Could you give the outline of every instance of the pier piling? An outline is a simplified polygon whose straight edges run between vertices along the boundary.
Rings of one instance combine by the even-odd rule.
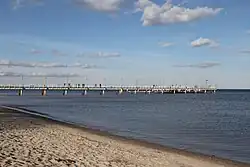
[[[104,95],[105,94],[105,90],[102,90],[100,93],[100,95]]]
[[[42,89],[42,93],[41,94],[42,96],[46,96],[47,94],[47,90],[46,89]]]
[[[68,93],[68,90],[64,90],[63,94],[65,97]]]
[[[19,89],[18,91],[18,95],[21,96],[23,95],[23,89]]]
[[[122,94],[123,93],[123,89],[121,88],[118,92],[118,94]]]
[[[87,90],[84,90],[82,93],[83,96],[86,96],[87,94]]]

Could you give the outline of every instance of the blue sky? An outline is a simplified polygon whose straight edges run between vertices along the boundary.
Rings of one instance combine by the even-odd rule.
[[[250,65],[250,33],[249,10],[250,4],[249,0],[196,0],[188,1],[174,0],[170,1],[158,0],[151,1],[146,0],[29,0],[1,0],[0,5],[0,70],[1,82],[10,84],[23,82],[36,84],[42,84],[43,76],[49,76],[48,84],[60,84],[66,81],[65,76],[69,76],[72,83],[82,83],[93,84],[97,83],[110,84],[135,84],[137,79],[139,85],[150,85],[154,84],[163,85],[181,84],[186,85],[204,85],[206,79],[211,84],[215,84],[222,88],[250,88]],[[20,80],[21,75],[25,77],[24,82]]]

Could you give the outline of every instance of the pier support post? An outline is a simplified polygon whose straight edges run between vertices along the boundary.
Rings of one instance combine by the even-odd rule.
[[[102,90],[100,93],[100,95],[104,95],[105,94],[105,90]]]
[[[18,91],[18,95],[21,96],[23,95],[23,89],[19,89]]]
[[[87,90],[84,90],[82,94],[84,96],[88,95],[87,94]]]
[[[176,91],[175,88],[173,93],[176,94]]]
[[[68,90],[64,90],[63,94],[65,97],[68,93]]]
[[[120,89],[118,93],[118,94],[122,94],[123,93],[123,89]]]
[[[47,95],[47,91],[45,87],[43,90],[42,88],[42,93],[41,94],[42,96],[46,96]]]
[[[206,88],[204,91],[205,95],[207,92]]]
[[[134,94],[137,94],[137,90],[134,90]]]

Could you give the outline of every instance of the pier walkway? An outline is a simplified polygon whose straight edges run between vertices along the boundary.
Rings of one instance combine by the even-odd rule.
[[[98,86],[100,87],[94,86],[31,86],[9,85],[0,85],[0,92],[3,91],[16,91],[19,96],[23,95],[23,92],[35,90],[40,90],[42,95],[47,95],[45,94],[49,91],[62,91],[62,95],[67,95],[69,91],[82,91],[82,95],[86,95],[88,92],[95,91],[99,91],[101,95],[102,94],[109,91],[116,92],[117,94],[121,94],[126,92],[129,93],[134,94],[141,93],[152,94],[150,93],[167,94],[167,93],[171,94],[184,93],[182,94],[193,93],[215,93],[217,89],[214,87],[210,86],[206,88],[199,87],[195,86],[193,87],[173,86],[167,87],[169,86]]]

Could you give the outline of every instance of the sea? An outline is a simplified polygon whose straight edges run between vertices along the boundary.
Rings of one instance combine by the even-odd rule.
[[[69,92],[67,96],[63,96],[61,92],[48,92],[47,96],[41,96],[39,91],[24,91],[24,96],[17,96],[15,92],[6,92],[0,91],[0,105],[4,105],[23,108],[36,111],[62,121],[73,123],[77,125],[108,132],[116,135],[136,139],[144,140],[148,142],[160,144],[165,146],[219,157],[243,162],[250,163],[250,91],[226,90],[221,90],[213,94],[153,94],[147,95],[142,93],[134,94],[125,93],[118,96],[115,92],[105,92],[104,96],[96,92],[90,92],[85,96],[80,95],[83,92],[75,91]]]

